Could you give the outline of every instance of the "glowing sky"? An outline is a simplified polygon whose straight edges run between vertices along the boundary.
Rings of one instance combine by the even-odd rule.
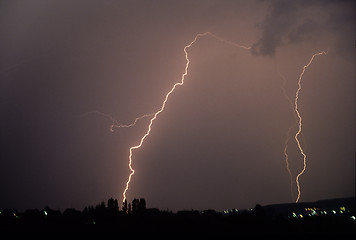
[[[133,122],[135,118],[159,110],[166,93],[181,79],[186,63],[184,48],[198,33],[211,32],[229,41],[252,47],[250,51],[235,47],[208,36],[201,38],[188,50],[190,63],[184,85],[176,89],[168,101],[165,110],[154,122],[151,133],[141,148],[135,152],[133,166],[136,171],[127,194],[129,199],[145,197],[148,206],[163,209],[218,209],[253,207],[256,203],[263,204],[293,202],[290,189],[290,178],[286,168],[283,150],[287,131],[296,118],[281,88],[283,81],[281,74],[286,78],[285,90],[290,98],[294,98],[299,75],[314,53],[326,50],[329,54],[317,57],[304,74],[298,108],[303,118],[302,144],[308,157],[307,169],[300,179],[302,191],[300,201],[312,201],[320,199],[355,196],[355,1],[349,1],[162,1],[14,1],[0,2],[1,159],[0,190],[0,208],[41,208],[47,205],[53,208],[75,207],[79,209],[112,197],[120,199],[129,174],[128,161],[129,148],[139,143],[149,124],[147,119],[140,120],[134,128],[123,128],[110,132],[111,119],[101,114],[84,114],[95,110],[109,115],[122,124]],[[288,152],[291,171],[295,177],[303,168],[303,160],[292,138]]]

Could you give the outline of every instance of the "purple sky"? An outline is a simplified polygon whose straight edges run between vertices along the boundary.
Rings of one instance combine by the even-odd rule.
[[[252,47],[250,51],[227,44],[208,36],[202,37],[188,50],[190,63],[185,83],[170,96],[164,111],[154,122],[151,133],[140,149],[134,152],[133,165],[135,172],[127,195],[129,201],[138,196],[145,198],[148,206],[174,210],[185,209],[208,209],[246,208],[261,204],[294,202],[296,194],[295,183],[291,197],[290,178],[286,167],[283,149],[288,129],[295,121],[295,115],[282,91],[283,81],[279,73],[286,77],[285,91],[294,102],[299,74],[315,52],[328,51],[327,55],[317,56],[304,74],[299,100],[299,109],[303,119],[301,142],[307,156],[307,167],[300,179],[302,201],[355,196],[355,1],[223,1],[219,0],[183,1],[4,1],[0,2],[1,159],[0,190],[0,209],[13,207],[21,209],[49,207],[64,209],[68,207],[82,208],[112,197],[122,200],[122,193],[129,174],[128,161],[129,148],[137,144],[147,130],[148,118],[140,121],[135,127],[110,131],[111,119],[98,114],[84,114],[93,111],[99,111],[111,116],[121,123],[130,123],[137,117],[159,110],[166,94],[181,78],[186,63],[183,48],[192,41],[197,34],[209,31],[226,40]],[[288,150],[291,171],[294,178],[302,169],[303,161],[293,137],[298,129],[294,127]]]

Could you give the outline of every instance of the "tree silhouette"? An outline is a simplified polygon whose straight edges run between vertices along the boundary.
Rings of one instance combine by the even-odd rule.
[[[128,206],[126,198],[125,201],[123,203],[122,211],[125,213],[127,213],[128,209]]]
[[[146,207],[146,202],[144,198],[136,199],[137,198],[133,199],[132,204],[132,213],[134,214],[139,213],[143,213],[141,212],[145,211]]]
[[[140,198],[138,206],[138,210],[141,211],[141,212],[146,210],[146,202],[144,198]]]
[[[135,198],[134,200],[133,198],[132,205],[132,213],[134,214],[138,212],[138,210],[139,200]]]
[[[116,199],[110,198],[109,200],[108,198],[107,207],[110,211],[115,212],[119,211],[118,200]]]

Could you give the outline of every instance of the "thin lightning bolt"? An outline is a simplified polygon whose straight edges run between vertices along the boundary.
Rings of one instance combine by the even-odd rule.
[[[210,32],[206,32],[204,33],[200,33],[196,35],[193,41],[192,41],[187,45],[183,48],[185,55],[186,63],[184,72],[181,77],[180,82],[175,83],[171,89],[166,95],[160,109],[156,112],[153,114],[153,118],[151,118],[148,128],[146,132],[141,139],[138,145],[137,145],[130,147],[129,152],[129,163],[128,165],[131,172],[130,173],[128,179],[126,183],[126,186],[123,192],[123,203],[126,199],[126,194],[129,188],[129,185],[131,181],[131,179],[135,172],[133,168],[132,167],[132,163],[133,151],[140,148],[144,142],[145,140],[149,135],[151,131],[154,120],[155,121],[159,114],[163,112],[169,97],[174,91],[175,90],[177,86],[182,86],[184,83],[185,78],[187,75],[190,61],[189,59],[187,50],[198,40],[198,38],[209,35],[220,41],[230,45],[245,49],[245,50],[249,50],[251,47],[242,46],[219,37],[214,34]]]
[[[296,181],[298,193],[297,197],[295,202],[297,203],[299,201],[301,193],[299,179],[306,169],[306,161],[307,157],[302,147],[298,138],[302,130],[302,118],[298,110],[298,104],[299,94],[301,90],[301,82],[304,74],[306,70],[311,64],[316,56],[327,54],[326,50],[313,55],[307,65],[304,66],[298,80],[298,88],[295,95],[295,99],[294,103],[295,107],[295,111],[298,117],[298,126],[299,128],[294,138],[297,144],[301,154],[303,157],[303,168],[301,172],[296,176]]]
[[[153,113],[149,114],[146,114],[139,117],[135,118],[134,122],[127,124],[122,124],[120,123],[110,115],[105,113],[99,112],[101,111],[90,111],[79,116],[82,117],[83,117],[90,114],[95,114],[100,115],[111,120],[112,124],[110,126],[110,131],[113,132],[114,132],[114,128],[127,128],[134,127],[137,123],[140,120],[144,118],[149,117],[154,115]]]
[[[295,124],[291,125],[288,130],[287,133],[286,139],[284,145],[285,146],[283,151],[285,158],[286,167],[290,177],[290,189],[292,198],[294,199],[293,189],[293,185],[294,181],[293,180],[293,176],[289,166],[289,156],[287,152],[288,147],[288,143],[290,139],[290,133],[293,128],[297,123],[297,115]],[[285,86],[287,81],[284,75],[283,76],[279,70],[277,70],[280,77],[282,78],[283,82],[281,87],[284,97],[286,98],[290,105],[292,111],[293,110],[294,112],[294,105],[291,99],[288,95],[286,91]]]
[[[149,117],[155,115],[152,113],[150,114],[146,114],[136,118],[133,123],[127,124],[122,124],[118,123],[115,121],[111,126],[111,131],[114,132],[114,128],[128,128],[132,127],[136,125],[138,121],[144,118]]]

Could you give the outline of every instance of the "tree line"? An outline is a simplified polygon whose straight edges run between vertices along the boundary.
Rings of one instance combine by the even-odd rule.
[[[96,212],[103,212],[115,214],[120,214],[118,213],[125,214],[135,214],[144,212],[146,209],[146,202],[144,198],[134,198],[131,203],[130,201],[129,204],[126,199],[122,204],[122,208],[120,212],[119,204],[117,199],[109,198],[106,206],[104,201],[94,207],[95,206],[88,206],[84,208],[83,213]]]
[[[183,210],[176,213],[169,211],[163,211],[156,208],[146,208],[146,201],[142,198],[135,198],[130,202],[124,201],[121,206],[117,199],[109,198],[106,202],[102,202],[94,206],[87,206],[81,211],[71,208],[67,208],[63,212],[46,207],[42,210],[34,209],[19,212],[15,209],[4,209],[0,211],[0,232],[99,232],[127,232],[131,233],[144,232],[181,232],[222,233],[239,233],[294,232],[348,232],[355,233],[356,228],[354,200],[343,203],[343,214],[321,214],[308,217],[303,211],[303,217],[294,218],[295,212],[291,215],[278,214],[278,211],[287,209],[294,211],[305,209],[306,205],[301,203],[295,204],[262,206],[257,204],[253,209],[218,212],[212,209],[203,211],[191,210]],[[337,202],[329,208],[334,210],[341,203]]]
[[[53,231],[60,229],[67,231],[81,231],[87,229],[101,229],[105,226],[112,230],[130,227],[130,223],[132,219],[144,214],[146,210],[146,202],[144,198],[135,198],[130,202],[124,201],[120,209],[118,200],[110,197],[107,202],[103,201],[95,206],[91,205],[86,207],[81,211],[74,208],[68,208],[63,211],[51,209],[47,205],[43,210],[35,209],[29,209],[23,212],[20,212],[15,209],[4,209],[0,211],[0,231],[40,231],[44,230]]]

